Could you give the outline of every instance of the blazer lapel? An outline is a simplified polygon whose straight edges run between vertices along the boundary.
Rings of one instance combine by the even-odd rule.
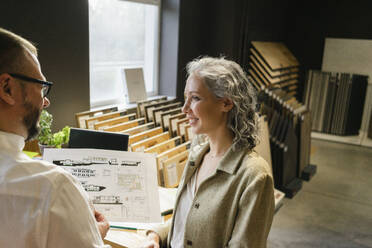
[[[173,214],[175,214],[176,209],[177,209],[181,194],[185,188],[198,167],[201,165],[201,161],[205,153],[208,151],[209,147],[209,143],[205,144],[201,148],[194,152],[192,150],[190,153],[188,161],[186,165],[181,179],[178,188],[176,196],[176,202],[175,202]],[[173,233],[173,228],[172,229],[171,227],[168,237],[167,241],[169,246],[170,238]],[[173,227],[174,223],[174,218],[172,218],[171,225]]]
[[[180,194],[184,189],[187,184],[191,179],[196,170],[201,164],[204,154],[208,151],[209,147],[209,143],[208,143],[204,145],[196,152],[191,151],[190,154],[189,158],[184,170],[182,178],[180,181],[180,184],[178,188],[176,204],[178,200]]]

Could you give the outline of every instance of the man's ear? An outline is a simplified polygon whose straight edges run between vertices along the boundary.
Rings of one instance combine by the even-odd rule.
[[[0,75],[0,100],[10,105],[14,105],[16,101],[15,100],[14,92],[16,91],[14,82],[10,76],[9,74],[5,73],[1,74]]]
[[[228,112],[233,108],[234,104],[232,100],[228,98],[224,97],[226,98],[222,98],[222,111],[224,112]]]

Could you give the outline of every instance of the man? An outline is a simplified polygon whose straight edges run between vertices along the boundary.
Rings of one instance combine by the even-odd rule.
[[[50,102],[46,97],[53,83],[47,82],[41,71],[35,46],[23,38],[0,27],[0,221],[0,247],[62,247],[75,248],[110,247],[104,245],[102,240],[108,231],[109,225],[104,216],[89,206],[87,194],[76,179],[62,169],[45,161],[39,161],[30,159],[22,153],[25,142],[37,136],[39,128],[39,118],[42,109],[48,107]]]

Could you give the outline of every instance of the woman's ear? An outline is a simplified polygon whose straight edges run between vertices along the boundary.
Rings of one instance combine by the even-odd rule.
[[[233,108],[234,104],[232,100],[228,98],[227,99],[226,97],[222,99],[222,111],[224,112],[228,112]]]
[[[8,74],[4,73],[0,75],[0,100],[9,105],[14,105],[16,101],[15,102],[14,93],[15,91],[14,86],[14,82],[12,82],[11,78]]]

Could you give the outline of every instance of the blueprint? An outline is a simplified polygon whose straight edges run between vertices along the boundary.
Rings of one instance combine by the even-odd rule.
[[[153,154],[129,152],[93,149],[45,149],[43,159],[61,167],[72,174],[79,180],[89,196],[96,210],[104,214],[107,219],[111,222],[127,222],[150,223],[161,222],[159,197],[157,181],[156,160]]]

